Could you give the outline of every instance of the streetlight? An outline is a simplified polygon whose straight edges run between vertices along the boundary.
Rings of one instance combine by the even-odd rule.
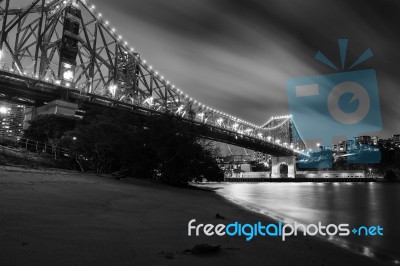
[[[109,87],[111,93],[113,97],[114,98],[116,94],[117,86],[114,84]]]
[[[369,168],[369,173],[371,177],[372,175],[372,168]]]
[[[8,108],[4,106],[0,106],[0,114],[7,114],[8,110]]]

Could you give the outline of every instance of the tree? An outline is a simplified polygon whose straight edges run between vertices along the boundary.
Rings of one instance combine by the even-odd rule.
[[[180,124],[174,115],[166,114],[162,115],[158,114],[146,117],[142,117],[126,112],[107,110],[95,115],[90,115],[72,132],[68,133],[70,140],[73,135],[77,140],[71,143],[71,147],[75,153],[79,154],[85,162],[91,162],[93,168],[100,174],[123,170],[134,177],[150,178],[177,185],[187,185],[189,181],[216,180],[222,180],[223,176],[216,162],[214,155],[218,151],[210,142],[200,141],[195,135],[192,127],[185,124]]]
[[[31,127],[24,133],[26,137],[40,141],[50,141],[58,147],[63,147],[70,150],[72,158],[79,164],[79,168],[95,170],[99,174],[109,174],[114,172],[125,173],[133,177],[150,178],[176,185],[186,185],[190,182],[197,182],[205,180],[219,181],[223,179],[223,173],[219,168],[215,158],[219,155],[218,148],[212,142],[201,140],[196,136],[196,128],[188,122],[183,123],[180,119],[170,114],[156,114],[143,116],[120,110],[107,109],[100,111],[88,111],[83,120],[76,123],[72,120],[57,116],[45,116],[39,117],[31,123]]]
[[[61,139],[66,132],[75,128],[76,122],[74,118],[57,115],[39,115],[35,120],[29,121],[30,125],[28,129],[24,131],[24,138],[45,143],[49,143],[51,147],[56,160],[57,158],[57,149],[60,145]]]
[[[61,138],[65,132],[69,131],[74,129],[76,123],[74,118],[67,117],[58,115],[39,115],[37,118],[29,122],[30,125],[28,129],[24,131],[24,138],[25,138],[41,142],[47,142],[51,139],[61,139]]]
[[[197,182],[205,180],[219,181],[223,179],[223,174],[218,165],[214,156],[218,151],[215,146],[208,142],[199,140],[196,136],[195,128],[187,124],[180,124],[174,115],[165,114],[165,115],[153,117],[150,121],[151,124],[150,129],[151,134],[149,144],[156,153],[156,158],[158,165],[156,178],[162,181],[179,185],[186,185],[191,181]]]
[[[143,131],[142,121],[136,117],[128,113],[119,111],[106,110],[96,115],[90,115],[80,123],[74,131],[68,133],[66,139],[71,139],[75,138],[75,140],[69,143],[73,151],[81,156],[85,161],[90,160],[93,164],[92,166],[98,174],[108,173],[119,170],[122,168],[129,168],[130,172],[134,173],[137,164],[140,159],[145,141]]]

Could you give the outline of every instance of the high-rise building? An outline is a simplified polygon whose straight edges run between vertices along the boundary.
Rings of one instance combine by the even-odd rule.
[[[337,144],[337,148],[336,148],[338,153],[346,153],[347,149],[347,141],[341,141]]]
[[[5,139],[19,140],[23,134],[23,129],[24,113],[25,107],[24,105],[16,104],[5,102],[0,102],[0,138]]]
[[[371,139],[372,145],[377,146],[378,144],[379,139],[378,136],[372,136]]]
[[[359,137],[355,137],[356,146],[357,145],[370,145],[374,144],[372,142],[371,136],[357,136]]]

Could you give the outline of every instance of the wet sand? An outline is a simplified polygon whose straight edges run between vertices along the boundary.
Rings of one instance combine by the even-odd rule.
[[[118,180],[108,177],[99,177],[95,175],[56,170],[36,170],[5,166],[0,166],[0,265],[321,265],[385,265],[372,259],[359,255],[338,247],[331,243],[310,237],[289,238],[284,242],[277,238],[258,237],[248,242],[242,237],[225,237],[187,236],[188,221],[195,218],[198,223],[226,224],[231,222],[254,223],[259,221],[266,223],[273,221],[256,213],[250,212],[219,197],[214,192],[194,189],[182,189],[146,181],[131,179]],[[182,252],[200,243],[222,245],[221,251],[213,254],[193,255]],[[217,213],[225,217],[225,220],[216,219]]]

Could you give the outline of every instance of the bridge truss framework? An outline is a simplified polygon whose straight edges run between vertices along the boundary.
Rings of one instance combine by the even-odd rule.
[[[245,138],[258,145],[246,146],[256,150],[258,146],[284,154],[299,154],[305,146],[301,139],[296,141],[276,142],[278,136],[271,136],[277,127],[258,126],[208,106],[193,99],[168,81],[140,56],[122,37],[96,9],[94,5],[85,0],[35,0],[30,4],[21,9],[10,8],[10,0],[5,0],[0,5],[1,32],[0,37],[0,94],[13,100],[34,104],[37,99],[43,102],[49,101],[56,95],[65,95],[86,102],[96,102],[104,105],[156,113],[172,113],[183,121],[189,121],[234,138],[229,143],[236,144],[235,139]]]

